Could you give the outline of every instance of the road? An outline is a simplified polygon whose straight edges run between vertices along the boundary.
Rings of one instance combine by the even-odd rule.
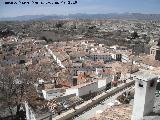
[[[111,97],[106,99],[99,104],[96,104],[98,105],[94,107],[87,111],[75,118],[72,120],[88,120],[90,118],[95,117],[93,116],[97,113],[95,112],[100,110],[104,111],[107,107],[108,105],[107,104],[116,100],[117,97],[119,96],[125,91],[131,88],[128,88],[118,93]]]

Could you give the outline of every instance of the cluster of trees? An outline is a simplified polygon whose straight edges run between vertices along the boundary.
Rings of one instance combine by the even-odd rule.
[[[36,91],[31,81],[33,81],[34,78],[31,76],[33,76],[31,72],[27,71],[28,70],[21,66],[12,67],[9,66],[1,68],[0,71],[1,72],[0,79],[0,90],[2,94],[0,101],[8,110],[10,114],[10,118],[7,118],[13,120],[25,119],[25,115],[22,115],[22,110],[20,109],[22,106],[23,102],[27,101],[28,99],[32,99],[33,96],[36,96]],[[16,116],[13,112],[13,109],[16,108]]]
[[[5,37],[9,36],[16,35],[12,30],[6,29],[7,30],[0,31],[0,37]]]
[[[34,84],[38,82],[36,81],[39,79],[49,80],[55,72],[56,70],[56,66],[52,63],[48,63],[50,64],[44,64],[32,66],[26,66],[23,64],[18,64],[14,66],[11,66],[7,65],[3,67],[0,66],[0,105],[2,105],[8,110],[10,114],[10,118],[6,118],[8,119],[15,120],[25,120],[25,114],[21,114],[25,112],[20,109],[24,104],[22,104],[26,101],[32,101],[36,99],[34,98],[38,98],[37,92],[35,87]],[[16,115],[12,110],[16,108]],[[1,120],[1,115],[0,118]]]
[[[134,39],[139,37],[138,33],[134,31],[135,32],[131,33],[131,38]]]
[[[44,40],[48,43],[50,43],[54,41],[50,38],[48,39],[47,37],[43,36],[39,38],[42,40]]]

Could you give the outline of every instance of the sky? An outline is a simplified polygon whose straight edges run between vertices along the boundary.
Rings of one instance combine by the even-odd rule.
[[[5,2],[17,2],[19,1],[26,2],[28,1],[32,3],[32,1],[41,2],[68,2],[68,0],[0,0],[0,18],[7,17],[13,17],[27,15],[55,15],[53,14],[61,15],[65,15],[79,13],[96,14],[116,13],[149,13],[160,14],[160,0],[77,0],[77,4],[69,4],[71,5],[66,4],[62,4],[56,5],[57,4],[47,5],[37,5],[33,4],[27,5],[18,4],[12,5],[5,5]],[[73,2],[76,0],[71,0],[69,1]]]

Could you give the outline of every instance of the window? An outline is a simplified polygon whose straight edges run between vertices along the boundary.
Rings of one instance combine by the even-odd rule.
[[[139,82],[139,87],[143,87],[143,86],[142,82]]]
[[[151,81],[150,83],[150,87],[153,87],[154,85],[154,81]]]

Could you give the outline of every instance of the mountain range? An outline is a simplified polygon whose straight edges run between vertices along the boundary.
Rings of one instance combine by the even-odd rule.
[[[78,13],[78,14],[60,15],[29,15],[14,17],[0,18],[0,21],[20,21],[37,20],[55,20],[64,19],[62,20],[69,19],[74,19],[72,20],[77,19],[115,19],[132,20],[148,20],[159,21],[160,19],[160,14],[150,14],[134,13],[122,13],[120,14],[116,13],[100,14],[82,14]]]

